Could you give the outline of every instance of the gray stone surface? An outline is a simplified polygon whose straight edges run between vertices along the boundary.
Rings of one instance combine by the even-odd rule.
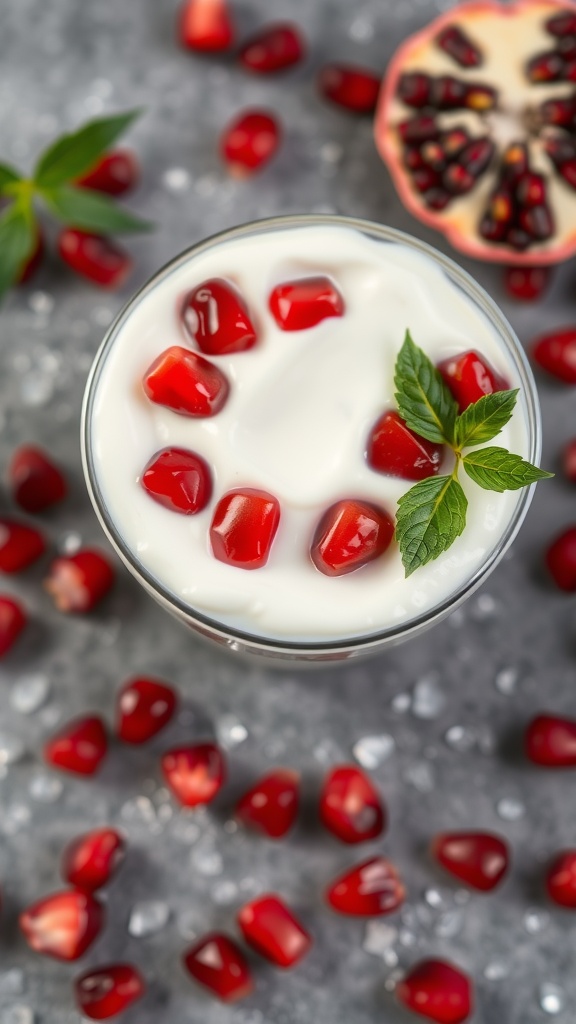
[[[527,767],[518,754],[518,736],[527,717],[543,707],[574,715],[574,601],[550,588],[541,571],[541,552],[550,535],[575,518],[575,491],[560,478],[540,489],[514,550],[479,593],[450,620],[416,641],[363,666],[336,671],[266,673],[207,650],[153,604],[124,572],[111,599],[91,617],[68,619],[54,611],[40,586],[45,564],[1,585],[26,601],[34,620],[25,640],[0,668],[0,726],[22,742],[0,767],[0,878],[5,899],[0,928],[0,1021],[34,1019],[41,1024],[77,1022],[69,985],[78,968],[33,956],[17,933],[16,914],[29,901],[59,886],[58,855],[67,838],[104,821],[123,826],[130,840],[130,857],[108,894],[110,926],[85,959],[85,966],[122,958],[136,961],[150,979],[150,996],[125,1019],[140,1024],[337,1024],[408,1021],[389,994],[397,971],[425,954],[449,956],[473,973],[479,990],[475,1024],[536,1024],[547,1017],[541,994],[564,990],[556,1020],[568,1024],[576,1018],[575,924],[571,914],[544,910],[540,877],[551,853],[574,842],[574,776],[549,774]],[[237,4],[239,25],[246,32],[269,17],[291,15],[305,27],[313,46],[310,61],[285,79],[253,80],[225,62],[196,60],[174,47],[173,2],[161,0],[0,0],[0,153],[23,167],[54,134],[96,113],[141,106],[147,111],[130,138],[143,160],[145,180],[130,205],[158,222],[156,235],[129,243],[138,263],[135,276],[121,296],[99,292],[50,261],[30,287],[11,297],[0,315],[0,467],[19,441],[42,441],[64,465],[74,481],[71,499],[44,522],[54,547],[103,541],[85,495],[79,464],[78,420],[85,377],[104,328],[131,290],[182,248],[214,231],[266,214],[321,210],[374,218],[443,244],[403,212],[372,144],[370,123],[328,108],[314,95],[312,72],[328,55],[382,67],[403,35],[449,4],[427,0],[363,0],[351,6],[343,0],[253,0]],[[402,916],[384,922],[396,932],[336,918],[321,906],[322,888],[332,875],[367,851],[347,851],[318,830],[310,813],[289,841],[274,846],[234,830],[229,821],[232,802],[249,780],[276,763],[295,765],[304,772],[307,803],[312,806],[325,767],[350,756],[359,739],[392,735],[395,745],[372,771],[390,806],[390,835],[369,848],[386,850],[406,875],[410,899]],[[233,930],[235,909],[263,889],[278,889],[300,910],[316,939],[314,951],[298,969],[286,975],[255,961],[257,993],[238,1008],[220,1007],[189,984],[178,962],[189,937],[215,927]],[[40,754],[43,739],[65,717],[91,707],[112,720],[114,692],[127,676],[144,671],[177,683],[187,703],[184,719],[145,751],[114,748],[97,782],[63,778],[62,792],[47,784]],[[178,739],[219,731],[231,737],[231,715],[248,730],[242,743],[230,741],[230,785],[215,809],[194,815],[180,813],[161,786],[157,752]],[[434,872],[425,850],[432,832],[472,826],[499,830],[514,846],[515,871],[497,897],[469,897]],[[233,111],[262,101],[279,112],[286,127],[286,141],[275,164],[252,182],[229,181],[218,161],[215,140]],[[574,267],[563,266],[547,299],[535,309],[506,303],[498,270],[463,261],[503,306],[526,343],[538,329],[573,321]],[[555,468],[561,446],[576,431],[575,392],[541,379],[546,466]],[[160,899],[171,911],[163,929],[140,939],[128,933],[132,907]],[[433,717],[414,716],[407,706],[417,680],[435,672],[444,697]],[[46,701],[26,715],[12,689],[30,674],[47,677]]]

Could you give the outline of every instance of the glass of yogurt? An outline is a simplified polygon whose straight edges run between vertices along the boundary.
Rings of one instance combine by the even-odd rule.
[[[540,418],[535,383],[520,344],[500,310],[472,278],[455,263],[419,240],[380,225],[337,216],[306,215],[275,218],[239,227],[199,243],[165,266],[122,310],[103,341],[87,384],[82,425],[83,461],[89,493],[102,526],[123,562],[152,596],[197,633],[233,651],[281,662],[335,662],[366,655],[414,636],[444,617],[479,586],[504,554],[519,529],[530,502],[532,488],[495,494],[462,480],[469,501],[466,530],[445,553],[407,577],[394,539],[378,557],[354,571],[322,572],[317,539],[328,514],[349,499],[379,510],[392,524],[398,500],[412,484],[404,478],[376,471],[366,457],[374,426],[387,410],[395,410],[394,366],[406,329],[434,363],[447,365],[467,350],[478,353],[497,377],[519,391],[517,408],[496,442],[535,464],[540,456]],[[244,503],[255,503],[263,544],[248,552],[228,528],[242,522]],[[174,395],[172,374],[174,358],[187,370],[200,367],[192,413]],[[312,319],[290,298],[310,282],[318,308]],[[232,344],[213,344],[228,326]],[[182,499],[174,480],[189,488]]]

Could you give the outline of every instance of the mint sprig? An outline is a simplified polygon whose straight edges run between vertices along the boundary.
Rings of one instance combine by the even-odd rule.
[[[483,396],[461,413],[442,376],[423,351],[415,344],[408,331],[396,361],[395,380],[399,412],[409,428],[429,440],[448,445],[455,456],[452,474],[423,479],[401,497],[398,504],[395,533],[407,577],[448,549],[465,530],[468,501],[457,476],[462,465],[469,478],[485,489],[499,492],[515,490],[553,476],[503,448],[489,447],[466,453],[463,449],[476,448],[497,436],[512,417],[518,396],[518,390],[506,390]]]

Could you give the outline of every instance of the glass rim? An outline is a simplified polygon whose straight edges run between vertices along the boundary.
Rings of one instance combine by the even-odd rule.
[[[403,245],[431,259],[484,313],[511,356],[520,377],[525,405],[529,438],[529,461],[539,465],[542,441],[541,418],[536,385],[529,362],[519,339],[496,303],[477,281],[453,260],[429,244],[403,231],[363,219],[336,214],[301,213],[275,216],[249,222],[216,233],[192,245],[161,267],[123,306],[108,329],[95,356],[86,384],[81,415],[81,450],[84,475],[88,493],[102,528],[124,564],[146,589],[180,618],[187,620],[208,637],[219,638],[221,643],[272,656],[331,656],[358,648],[363,651],[400,641],[436,623],[471,595],[496,566],[515,539],[531,502],[535,485],[524,488],[520,493],[514,512],[503,535],[477,570],[448,597],[434,607],[399,624],[375,632],[339,639],[316,641],[295,641],[263,636],[230,626],[204,614],[177,596],[142,563],[126,542],[109,511],[98,480],[93,454],[92,417],[94,402],[103,368],[121,327],[138,304],[161,282],[191,258],[216,245],[251,235],[289,228],[316,226],[347,227],[380,240]]]

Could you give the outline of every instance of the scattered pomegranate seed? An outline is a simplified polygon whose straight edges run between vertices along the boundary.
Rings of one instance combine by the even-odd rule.
[[[115,573],[109,562],[101,553],[91,549],[83,549],[70,556],[61,556],[54,560],[44,583],[45,588],[52,597],[56,606],[60,611],[68,613],[81,613],[88,612],[104,598],[115,582]]]
[[[541,337],[535,344],[533,350],[533,357],[537,364],[546,371],[564,382],[572,384],[576,383],[576,329],[567,328]]]
[[[410,480],[421,480],[438,473],[444,447],[427,440],[410,430],[396,411],[388,411],[380,418],[372,429],[368,441],[367,459],[370,466],[377,471]]]
[[[241,112],[228,126],[223,133],[220,144],[221,155],[233,175],[243,177],[263,168],[275,155],[281,140],[281,129],[278,120],[271,114],[265,111],[253,109]]]
[[[371,114],[375,109],[380,89],[381,80],[378,75],[366,69],[344,64],[329,64],[322,69],[318,78],[318,87],[321,94],[336,105],[353,112]]]
[[[403,904],[405,897],[405,888],[394,865],[383,857],[377,856],[368,859],[338,877],[327,890],[326,899],[333,909],[342,914],[372,917],[394,912]]]
[[[138,184],[140,169],[136,156],[132,151],[125,149],[118,149],[105,154],[91,170],[75,182],[77,186],[117,196],[128,192]]]
[[[314,327],[327,318],[340,317],[344,314],[345,309],[342,297],[330,278],[320,276],[304,278],[278,285],[270,295],[269,307],[280,329],[284,331],[298,331]]]
[[[215,558],[230,565],[249,570],[261,568],[266,564],[280,520],[280,507],[276,498],[266,492],[247,488],[230,491],[221,498],[215,509],[210,530],[210,541]]]
[[[372,505],[355,499],[345,499],[330,507],[320,521],[315,533],[310,552],[312,560],[320,572],[333,577],[347,574],[380,557],[388,549],[394,534],[394,524],[387,512]]]
[[[309,934],[281,898],[273,894],[266,894],[252,901],[241,908],[237,917],[238,923],[245,939],[256,951],[279,967],[286,968],[292,967],[304,957],[311,948],[312,940]]]
[[[546,562],[548,569],[558,588],[570,592],[576,591],[576,527],[570,527],[557,537],[546,552]]]
[[[77,837],[70,842],[63,851],[61,872],[63,879],[73,886],[86,891],[93,892],[105,885],[112,877],[125,857],[125,841],[117,830],[110,828],[100,828]]]
[[[165,448],[153,456],[144,469],[140,481],[143,488],[155,501],[172,511],[185,515],[196,514],[206,507],[212,495],[212,481],[210,469],[204,459],[195,453],[181,448]]]
[[[190,335],[205,354],[214,356],[245,351],[253,347],[257,340],[257,336],[244,300],[233,286],[225,280],[213,279],[204,282],[192,291],[185,299],[182,314],[183,321]]]
[[[27,617],[23,608],[20,603],[11,598],[0,595],[0,657],[4,656],[13,646],[27,623]]]
[[[508,384],[476,351],[468,351],[457,357],[453,357],[440,363],[438,368],[459,405],[461,412],[485,395],[508,389]]]
[[[283,837],[292,827],[298,814],[299,800],[300,777],[298,773],[289,769],[277,769],[262,777],[239,801],[236,808],[236,814],[242,823],[259,831],[270,838],[277,839]]]
[[[17,573],[27,568],[39,558],[44,553],[46,545],[43,537],[39,531],[34,528],[12,519],[0,517],[0,571],[9,574]]]
[[[244,998],[252,992],[254,986],[250,969],[244,955],[236,943],[223,934],[211,933],[201,939],[188,950],[184,957],[185,968],[196,981],[207,988],[225,1002],[234,1002]]]
[[[265,74],[278,72],[294,65],[302,60],[305,55],[305,44],[301,33],[296,25],[289,23],[279,23],[267,26],[245,44],[240,51],[240,61],[245,68],[253,72]]]
[[[210,362],[197,354],[179,346],[172,346],[164,351],[151,365],[147,371],[143,382],[145,393],[152,402],[164,406],[181,415],[196,417],[208,417],[216,415],[224,404],[229,392],[229,384],[223,373]]]
[[[540,714],[529,723],[525,736],[525,751],[528,759],[539,766],[553,768],[576,767],[576,721],[547,714]]]
[[[443,868],[472,888],[482,891],[490,891],[499,884],[507,872],[509,864],[509,856],[508,847],[504,840],[493,834],[481,832],[456,832],[437,835],[432,844],[432,854]]]
[[[511,297],[524,301],[534,301],[541,297],[546,290],[551,280],[552,272],[551,267],[519,267],[511,266],[504,269],[504,281],[506,290]]]
[[[60,233],[58,241],[58,249],[61,259],[75,272],[102,287],[112,289],[121,287],[133,269],[132,259],[126,252],[109,239],[105,237],[71,228],[67,228]]]
[[[444,961],[429,959],[416,964],[396,987],[396,995],[400,1002],[414,1012],[440,1024],[461,1024],[471,1015],[473,1008],[473,996],[471,983],[467,976],[457,968]]]
[[[232,45],[234,37],[234,29],[227,0],[186,0],[181,8],[179,18],[179,33],[182,44],[189,49],[206,52],[215,52],[228,50]]]
[[[16,284],[21,285],[27,284],[32,279],[42,262],[45,250],[44,238],[42,232],[38,229],[34,248],[31,254],[25,262],[21,269]]]
[[[75,719],[68,723],[52,738],[44,746],[44,759],[51,765],[76,774],[91,775],[97,771],[107,752],[108,744],[106,731],[102,720],[97,716],[88,716]]]
[[[129,964],[115,964],[95,969],[91,969],[77,979],[74,984],[75,996],[78,1007],[85,1016],[93,1020],[104,1020],[121,1013],[144,995],[146,987],[143,977],[135,967]]]
[[[576,909],[576,850],[566,850],[557,854],[549,868],[546,878],[546,886],[549,897],[555,904],[571,909]]]
[[[91,893],[73,889],[53,894],[38,901],[21,913],[19,920],[20,927],[29,946],[36,952],[65,961],[72,961],[81,957],[96,939],[105,922],[105,908]]]
[[[192,807],[209,803],[215,798],[226,779],[226,763],[222,752],[214,743],[205,743],[172,750],[163,755],[161,763],[163,773],[167,783],[182,806]]]
[[[571,482],[576,483],[576,439],[569,441],[564,449],[563,456],[563,466],[564,474]]]
[[[37,513],[63,500],[67,493],[67,485],[63,475],[47,454],[37,447],[25,445],[19,448],[13,453],[8,470],[8,478],[13,497],[16,503],[27,512]]]
[[[142,744],[156,736],[171,720],[177,708],[178,700],[176,692],[167,684],[148,678],[137,678],[127,682],[119,692],[117,704],[116,732],[120,739],[131,744]]]
[[[343,765],[331,770],[324,781],[320,799],[320,818],[324,826],[344,843],[353,844],[378,837],[384,831],[387,822],[385,808],[377,791],[368,777],[357,766]]]

